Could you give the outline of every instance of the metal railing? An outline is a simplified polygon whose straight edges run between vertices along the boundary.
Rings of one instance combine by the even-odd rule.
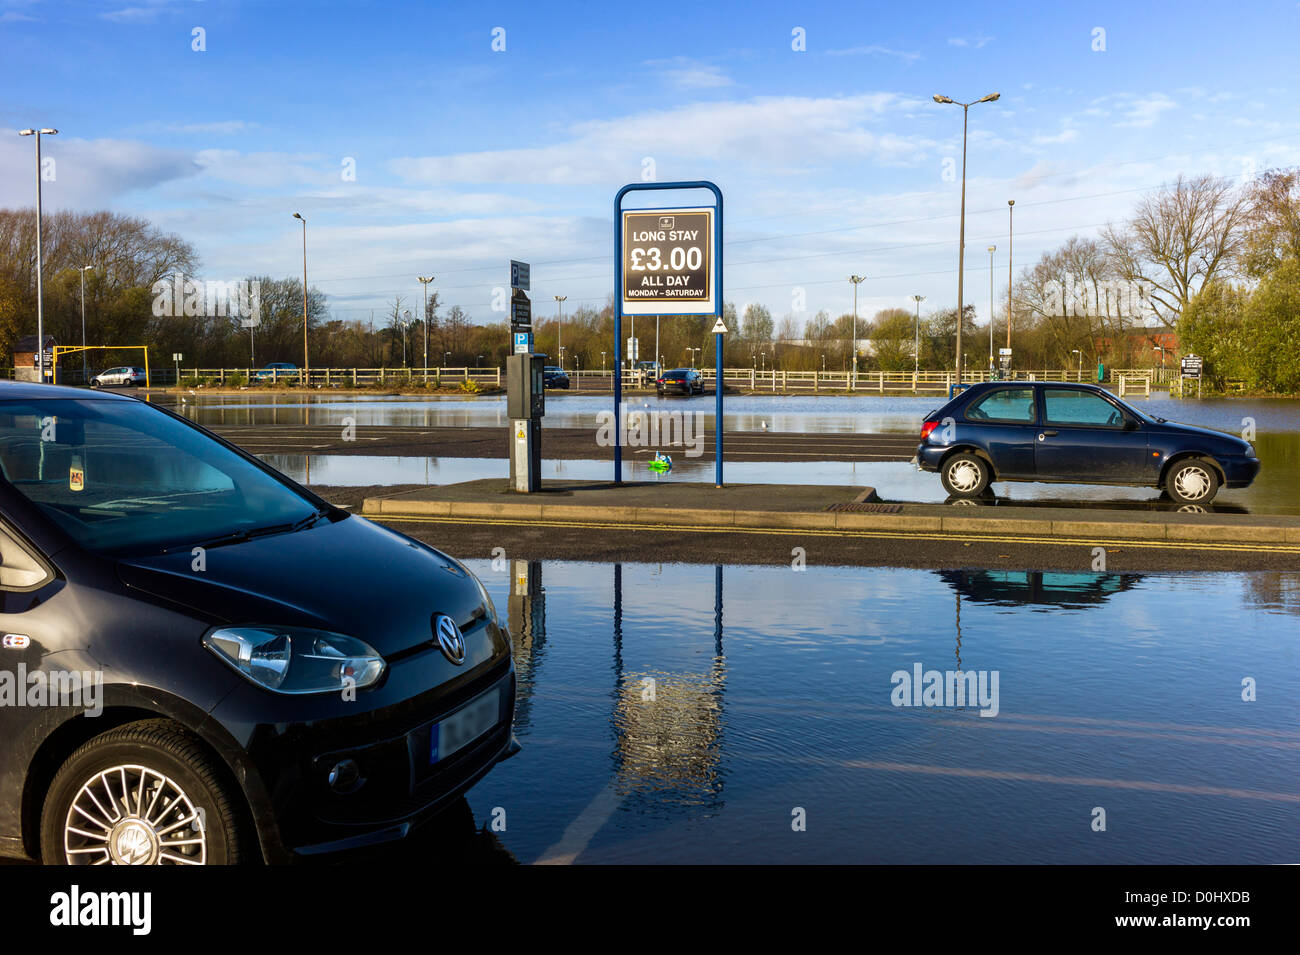
[[[468,381],[483,386],[501,387],[503,371],[496,367],[444,366],[425,368],[312,368],[305,376],[301,369],[236,368],[165,367],[152,369],[152,377],[155,384],[168,385],[190,382],[197,382],[217,387],[242,386],[277,386],[323,388],[416,387],[426,384],[457,385]]]

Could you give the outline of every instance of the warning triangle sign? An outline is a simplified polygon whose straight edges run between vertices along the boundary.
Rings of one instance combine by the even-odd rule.
[[[716,334],[721,333],[727,333],[728,330],[725,325],[722,318],[720,316],[713,327],[712,332]]]

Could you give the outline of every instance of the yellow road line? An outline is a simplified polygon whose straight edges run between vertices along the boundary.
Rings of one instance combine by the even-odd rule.
[[[736,533],[775,536],[831,537],[861,539],[912,539],[966,543],[1025,543],[1061,546],[1088,546],[1105,545],[1148,549],[1205,550],[1252,553],[1300,554],[1300,544],[1265,544],[1250,542],[1212,542],[1089,537],[1053,537],[920,531],[888,531],[798,528],[763,528],[726,525],[691,525],[659,524],[440,516],[381,515],[362,515],[373,520],[389,523],[415,523],[562,528],[705,533]]]

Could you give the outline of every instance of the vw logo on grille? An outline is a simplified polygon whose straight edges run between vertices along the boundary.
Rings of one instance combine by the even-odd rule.
[[[457,625],[451,618],[444,614],[436,614],[433,621],[434,634],[442,651],[449,661],[456,665],[463,665],[465,658],[465,643],[462,633]]]

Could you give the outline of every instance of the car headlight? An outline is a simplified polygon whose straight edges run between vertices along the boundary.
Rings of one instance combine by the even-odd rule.
[[[487,610],[492,623],[499,625],[499,618],[493,601],[489,593],[479,577],[466,568],[466,572],[475,583],[485,606]]]
[[[363,688],[378,682],[386,666],[381,655],[363,641],[340,634],[311,628],[254,626],[220,628],[204,636],[203,645],[254,683],[279,693],[296,694],[338,692],[348,687]]]

